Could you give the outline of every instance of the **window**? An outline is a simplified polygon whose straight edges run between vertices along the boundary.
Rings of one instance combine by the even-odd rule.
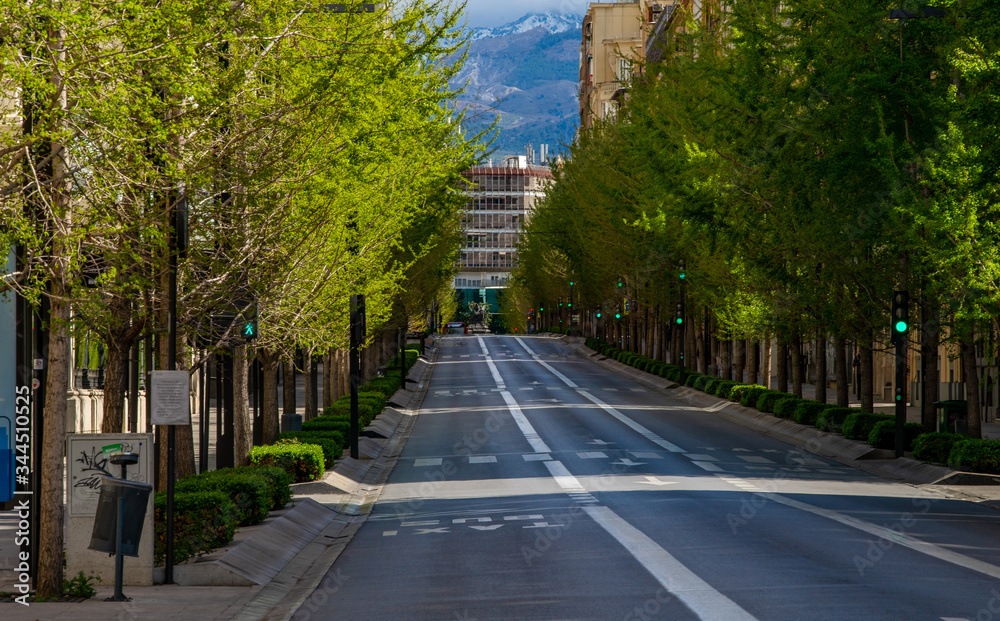
[[[619,58],[618,78],[621,83],[627,83],[631,81],[632,77],[633,63],[632,59],[628,58]]]
[[[616,119],[617,113],[617,106],[616,102],[612,101],[603,101],[602,118],[605,120],[612,120]]]

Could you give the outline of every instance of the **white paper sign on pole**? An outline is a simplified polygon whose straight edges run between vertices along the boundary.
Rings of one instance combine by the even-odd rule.
[[[188,371],[184,370],[173,371],[165,370],[151,371],[151,422],[155,425],[189,425],[191,421],[190,416],[190,381]]]

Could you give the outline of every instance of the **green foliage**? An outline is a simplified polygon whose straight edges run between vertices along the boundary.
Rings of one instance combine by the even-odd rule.
[[[100,576],[85,576],[83,571],[79,571],[77,575],[70,579],[64,580],[63,589],[64,595],[75,598],[83,598],[88,599],[96,595],[98,591],[94,587],[94,582],[101,582]]]
[[[747,407],[756,407],[761,395],[769,391],[770,390],[762,386],[750,386],[740,392],[740,404]],[[770,391],[775,393],[778,391]]]
[[[845,421],[848,417],[859,412],[859,410],[852,408],[830,406],[825,409],[823,409],[817,418],[816,427],[821,430],[831,432],[840,432]]]
[[[912,448],[914,458],[923,461],[947,466],[949,457],[955,444],[968,438],[960,434],[933,432],[920,434],[913,442]]]
[[[948,459],[948,466],[954,469],[971,472],[994,474],[1000,474],[1000,440],[963,439],[954,444]]]
[[[724,399],[731,399],[731,391],[733,388],[743,384],[730,380],[720,380],[717,385],[715,395]]]
[[[793,395],[775,390],[768,390],[760,392],[754,405],[759,411],[773,413],[774,407],[778,400],[790,397],[797,398]]]
[[[236,510],[235,518],[239,526],[246,526],[262,522],[268,514],[273,498],[268,482],[263,476],[247,473],[236,473],[226,470],[216,470],[177,481],[175,490],[180,493],[194,493],[208,491],[219,491],[228,495],[234,503]]]
[[[231,542],[237,526],[237,508],[229,495],[220,491],[203,491],[191,493],[176,493],[174,499],[174,562],[179,563],[189,558],[210,552],[213,548],[223,546]],[[166,547],[166,492],[159,492],[154,496],[154,560],[158,566],[165,561]]]
[[[279,435],[279,440],[286,439],[296,439],[305,444],[315,444],[322,448],[325,463],[327,468],[331,468],[340,457],[346,445],[345,436],[349,434],[349,421],[347,430],[344,434],[339,430],[309,430],[284,432]]]
[[[310,481],[320,478],[324,471],[323,449],[318,445],[300,443],[296,440],[281,440],[278,444],[252,447],[250,454],[250,460],[254,465],[277,466],[282,468],[298,482]]]
[[[890,415],[877,414],[860,411],[855,411],[846,417],[842,425],[841,430],[842,435],[847,438],[856,440],[867,441],[872,430],[879,422],[895,419]]]
[[[773,408],[773,412],[776,417],[788,419],[792,419],[797,408],[797,407],[803,400],[797,397],[786,397],[779,397],[774,403]]]
[[[758,385],[742,384],[737,383],[731,388],[729,398],[733,401],[743,404],[744,396],[748,395],[753,390],[766,390],[766,387]],[[756,398],[754,398],[754,403],[756,403]]]
[[[885,449],[894,449],[895,445],[895,420],[889,421],[879,421],[872,429],[868,438],[868,443],[876,448]],[[908,451],[912,450],[912,446],[915,439],[926,432],[922,424],[916,423],[905,423],[903,431],[904,441],[904,451]]]
[[[819,416],[825,411],[833,407],[829,404],[811,400],[801,400],[796,403],[793,411],[791,417],[795,422],[806,425],[818,426]]]

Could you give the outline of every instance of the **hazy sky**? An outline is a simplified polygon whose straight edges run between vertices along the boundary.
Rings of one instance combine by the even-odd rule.
[[[467,0],[466,12],[468,16],[470,27],[494,27],[513,21],[527,13],[538,13],[549,11],[582,15],[586,12],[587,0]]]

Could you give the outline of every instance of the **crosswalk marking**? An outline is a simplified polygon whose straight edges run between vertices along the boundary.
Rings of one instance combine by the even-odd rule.
[[[498,462],[496,456],[469,456],[469,464],[494,463]]]
[[[723,470],[715,464],[710,462],[696,461],[692,461],[693,464],[700,467],[705,470],[711,472],[720,472]]]
[[[577,455],[582,459],[594,459],[607,458],[608,456],[604,452],[598,451],[588,451],[586,452],[578,452]]]
[[[523,454],[522,457],[526,462],[537,461],[547,461],[552,459],[550,455],[546,453],[535,453],[533,454]]]
[[[716,462],[720,460],[712,456],[705,454],[687,454],[686,456],[691,459],[696,461],[711,462]]]
[[[738,458],[749,463],[762,464],[771,464],[776,463],[771,460],[761,456],[749,456],[737,455]]]

